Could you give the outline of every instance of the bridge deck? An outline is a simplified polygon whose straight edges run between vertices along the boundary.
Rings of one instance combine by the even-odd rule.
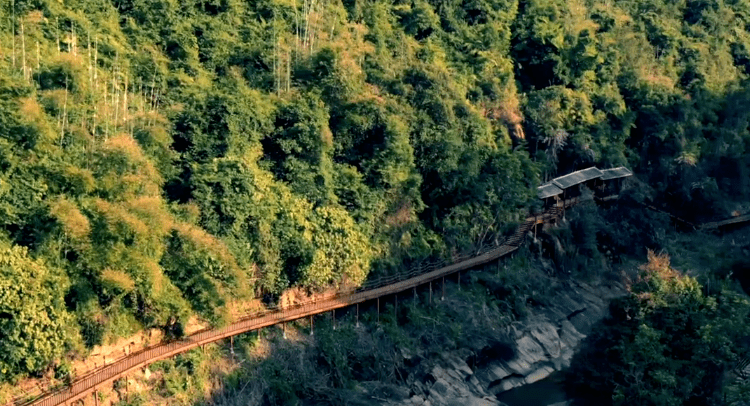
[[[706,223],[701,226],[702,229],[714,229],[722,227],[728,225],[733,224],[737,224],[750,221],[750,214],[746,214],[746,215],[734,217],[720,221],[714,222]]]
[[[516,250],[529,230],[535,225],[551,221],[559,217],[564,208],[579,203],[580,199],[568,199],[561,206],[553,207],[538,215],[529,217],[517,228],[516,232],[501,245],[483,249],[469,257],[459,258],[452,264],[442,266],[430,265],[378,281],[375,285],[364,290],[340,293],[336,296],[316,302],[311,302],[292,307],[273,309],[247,316],[223,328],[202,330],[183,339],[153,346],[131,354],[76,379],[70,386],[54,389],[36,399],[16,404],[47,406],[67,405],[84,397],[99,388],[137,369],[142,368],[154,362],[171,357],[197,347],[239,334],[360,303],[407,290],[461,271],[469,269],[495,260]]]

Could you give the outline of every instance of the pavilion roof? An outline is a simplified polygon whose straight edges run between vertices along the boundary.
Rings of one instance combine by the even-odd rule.
[[[595,167],[591,167],[586,169],[580,170],[554,179],[550,182],[561,189],[566,189],[570,187],[574,186],[592,179],[598,178],[602,176],[602,171]]]

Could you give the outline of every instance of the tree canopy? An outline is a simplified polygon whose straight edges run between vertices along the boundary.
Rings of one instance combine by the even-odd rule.
[[[12,251],[23,246],[27,257],[62,272],[65,304],[59,311],[75,318],[73,334],[91,346],[145,327],[165,327],[195,314],[216,324],[226,322],[231,301],[263,296],[272,300],[291,286],[312,290],[360,283],[372,275],[383,275],[428,257],[443,258],[472,247],[521,218],[541,180],[589,165],[629,165],[658,191],[655,200],[692,219],[740,210],[750,192],[747,70],[750,66],[749,8],[742,1],[526,0],[263,0],[248,2],[236,0],[71,0],[13,0],[0,6],[0,228]],[[28,372],[15,365],[9,374]]]
[[[745,295],[740,294],[726,286],[719,294],[707,296],[697,280],[672,268],[666,255],[657,255],[649,251],[649,262],[642,266],[639,277],[631,287],[629,296],[611,305],[612,318],[589,338],[590,344],[573,360],[573,368],[567,373],[571,393],[583,401],[606,405],[623,405],[632,404],[661,406],[674,405],[709,405],[720,404],[726,379],[732,379],[726,373],[741,358],[747,356],[749,348],[739,344],[746,343],[750,335],[748,320],[750,316],[750,302]]]

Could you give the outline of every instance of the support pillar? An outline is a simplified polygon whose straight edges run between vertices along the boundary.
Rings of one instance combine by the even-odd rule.
[[[359,327],[359,303],[357,303],[356,306],[356,327]]]
[[[377,320],[379,324],[379,313],[380,315],[379,310],[380,310],[379,303],[379,297],[376,299],[377,303]]]
[[[430,280],[429,285],[429,304],[433,303],[432,302],[432,284]]]
[[[444,301],[445,297],[445,279],[446,278],[442,277],[442,292],[441,301]]]
[[[395,294],[395,298],[394,313],[396,324],[398,324],[398,309],[397,311],[398,303],[398,294]]]
[[[95,405],[95,406],[99,406],[98,391],[94,391],[93,394]]]
[[[233,336],[230,336],[230,351],[232,358],[233,360],[235,355],[234,351],[233,340]]]
[[[458,275],[457,278],[458,289],[460,292],[461,288],[460,281],[461,276],[461,272],[460,271],[456,274]]]
[[[332,312],[332,322],[333,330],[336,330],[336,324],[335,309],[333,309]]]
[[[314,317],[312,314],[310,317],[310,334],[311,336],[314,335]]]
[[[287,338],[286,333],[286,323],[284,322],[282,322],[283,338],[285,339]]]
[[[417,298],[416,287],[413,288],[413,293],[414,301],[416,304]]]

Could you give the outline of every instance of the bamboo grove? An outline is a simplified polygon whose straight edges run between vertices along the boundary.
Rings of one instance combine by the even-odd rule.
[[[745,2],[729,0],[611,0],[203,0],[8,0],[0,8],[0,327],[0,381],[43,371],[65,355],[147,328],[176,326],[195,315],[217,326],[230,320],[231,303],[258,298],[273,301],[289,286],[312,290],[360,285],[371,274],[383,275],[426,258],[448,257],[509,231],[535,204],[534,189],[543,180],[589,165],[629,165],[655,188],[643,198],[674,207],[685,218],[727,214],[750,194],[747,71],[750,66],[750,9]]]

